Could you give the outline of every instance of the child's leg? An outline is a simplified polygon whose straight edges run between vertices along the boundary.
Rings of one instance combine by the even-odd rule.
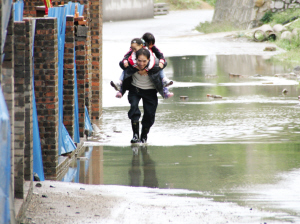
[[[160,69],[159,74],[161,78],[162,79],[166,78],[164,71],[165,70],[161,70]]]
[[[120,83],[121,85],[124,78],[125,72],[123,71],[120,77],[119,76]]]
[[[168,79],[165,75],[164,70],[160,70],[159,74],[162,80],[163,84],[164,88],[165,87],[169,86],[173,84],[173,81]]]
[[[167,99],[173,96],[174,95],[171,91],[170,93],[167,87],[164,87],[163,90],[164,95],[164,99]]]
[[[124,70],[119,78],[119,80],[114,82],[115,81],[111,81],[110,83],[113,88],[115,88],[116,91],[121,91],[122,83],[122,82],[124,78],[124,73],[125,75]]]

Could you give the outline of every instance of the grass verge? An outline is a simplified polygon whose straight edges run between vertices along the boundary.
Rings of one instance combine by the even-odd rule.
[[[228,23],[221,23],[223,24],[217,23],[212,23],[205,21],[207,22],[201,23],[197,26],[194,28],[198,31],[206,34],[209,33],[226,32],[235,31],[239,29],[235,27],[232,24]]]
[[[275,56],[274,55],[274,60],[276,61],[280,61],[286,64],[289,64],[294,66],[300,64],[300,39],[295,37],[290,40],[292,41],[282,39],[274,42],[277,46],[287,51],[283,53]]]
[[[207,8],[208,4],[212,7],[215,5],[216,0],[155,0],[155,3],[168,3],[170,6],[170,10],[176,10],[193,9],[200,9]]]

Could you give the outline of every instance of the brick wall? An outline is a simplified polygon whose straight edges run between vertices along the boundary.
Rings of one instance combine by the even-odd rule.
[[[86,46],[86,55],[85,70],[86,68],[85,77],[85,84],[83,84],[86,91],[84,95],[85,99],[89,98],[89,100],[85,100],[84,105],[88,105],[89,114],[92,119],[99,119],[102,113],[102,0],[73,0],[73,2],[78,2],[85,6],[84,15],[88,22],[89,29]],[[24,16],[36,16],[35,6],[39,5],[43,5],[42,1],[34,0],[30,1],[28,0],[24,0],[25,4],[24,9]],[[67,1],[53,0],[52,3],[55,6],[67,3]]]
[[[44,6],[44,2],[41,0],[24,0],[24,14],[23,12],[24,17],[36,17],[36,6]]]
[[[67,16],[66,29],[65,41],[64,58],[64,76],[63,95],[64,93],[63,100],[63,116],[64,124],[69,133],[69,134],[74,140],[74,83],[74,50],[75,46],[74,25],[74,17],[72,16]]]
[[[14,164],[15,178],[15,197],[19,198],[23,198],[24,192],[23,193],[24,177],[24,159],[25,137],[25,96],[24,92],[25,82],[25,45],[26,33],[25,22],[15,22],[14,27],[14,71],[15,69],[14,78],[14,96],[15,100],[14,109],[14,114],[15,118],[14,122],[15,148],[14,146],[15,158]]]
[[[91,43],[92,61],[92,101],[91,105],[92,109],[92,113],[90,115],[92,119],[99,119],[102,113],[102,0],[95,1],[91,1],[90,6],[90,18],[91,20],[90,25],[91,33],[91,37],[92,45]]]
[[[34,47],[34,65],[35,93],[37,110],[41,145],[45,177],[47,179],[55,179],[57,174],[56,170],[58,165],[58,51],[57,28],[57,23],[55,18],[41,18],[36,20],[35,46]]]
[[[25,101],[25,153],[24,158],[25,156],[25,180],[29,181],[32,180],[33,168],[33,122],[32,115],[33,117],[32,102],[32,47],[33,42],[32,33],[32,20],[25,20],[26,32],[25,55],[25,85],[24,87]]]
[[[90,16],[90,8],[89,1],[81,1],[82,3],[80,4],[84,4],[84,16],[86,19],[87,23],[86,25],[88,28],[86,39],[86,66],[85,85],[85,104],[88,110],[89,117],[91,114],[92,92],[91,88],[92,72],[92,55],[91,48],[92,50],[91,41],[91,29],[89,20]]]
[[[85,107],[85,81],[86,73],[85,75],[86,69],[86,48],[85,43],[86,45],[85,37],[77,37],[75,38],[76,42],[75,48],[76,50],[76,66],[77,80],[78,96],[79,124],[79,129],[80,137],[84,137],[84,127]]]
[[[4,49],[4,53],[5,55],[4,60],[2,66],[2,79],[1,86],[2,84],[2,89],[7,106],[10,115],[11,129],[11,144],[12,152],[11,150],[12,159],[11,164],[12,168],[11,169],[12,173],[11,182],[12,180],[13,194],[14,192],[14,138],[14,68],[13,70],[14,64],[14,34],[13,36],[14,25],[12,13],[13,12],[12,10],[10,20],[7,29],[7,34]]]

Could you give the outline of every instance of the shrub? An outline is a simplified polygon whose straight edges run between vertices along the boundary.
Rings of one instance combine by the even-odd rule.
[[[207,22],[201,23],[195,28],[195,29],[200,32],[207,33],[224,32],[239,30],[231,24],[229,23],[212,23],[205,21]]]

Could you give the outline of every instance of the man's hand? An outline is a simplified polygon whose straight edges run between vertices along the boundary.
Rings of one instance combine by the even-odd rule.
[[[164,64],[160,62],[159,65],[160,68],[163,69]]]

